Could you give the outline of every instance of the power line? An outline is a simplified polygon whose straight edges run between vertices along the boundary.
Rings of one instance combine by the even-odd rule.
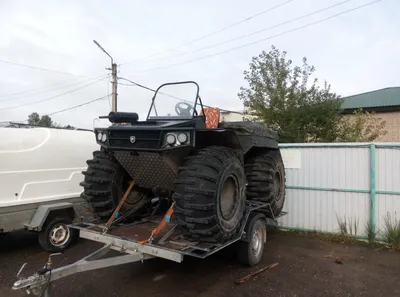
[[[137,83],[133,81],[122,77],[118,77],[118,79],[124,80],[129,82],[135,86],[137,86],[150,91],[155,92],[156,92],[156,90],[145,86],[141,84]],[[132,86],[131,84],[130,86]]]
[[[124,80],[129,82],[133,84],[131,85],[124,84],[122,85],[131,86],[137,86],[153,92],[155,93],[157,91],[154,89],[150,88],[138,83],[128,79],[122,77],[118,77],[118,79]],[[180,98],[169,94],[164,93],[159,91],[158,93],[162,94],[169,97],[189,103],[193,103],[191,101]],[[232,111],[220,108],[221,111],[236,113],[240,113],[238,112]],[[211,108],[213,106],[207,106],[209,105],[202,104],[204,108],[205,107]]]
[[[12,62],[4,60],[0,60],[0,63],[2,63],[17,66],[33,69],[42,71],[47,72],[55,73],[65,75],[74,76],[79,77],[90,78],[90,77],[83,75],[79,75],[71,73],[56,70],[48,69],[44,68],[30,65],[20,63]]]
[[[110,94],[108,94],[106,95],[93,100],[88,101],[84,103],[67,108],[60,110],[47,114],[45,115],[50,116],[51,116],[55,114],[61,113],[66,111],[81,107],[95,102],[106,99],[108,98]],[[21,123],[29,121],[27,120],[22,120],[20,121],[6,121],[0,122],[1,123],[6,123],[10,122]]]
[[[287,21],[276,24],[263,29],[259,30],[246,34],[227,40],[211,45],[198,49],[184,53],[155,59],[140,61],[137,63],[142,63],[158,61],[171,59],[173,58],[185,56],[191,54],[209,49],[228,43],[235,41],[254,35],[258,34],[262,32],[288,24],[299,20],[319,13],[333,8],[354,0],[346,0],[335,4],[315,11],[292,19]]]
[[[127,81],[131,83],[135,86],[141,87],[142,88],[151,91],[155,93],[156,91],[156,90],[145,86],[128,79],[120,77],[119,78],[119,79]],[[157,92],[159,93],[169,97],[175,99],[183,101],[190,103],[192,103],[191,101],[180,98],[172,95],[161,92]],[[203,106],[207,106],[205,105],[203,104]]]
[[[172,51],[182,47],[196,42],[226,30],[257,17],[261,15],[276,9],[289,3],[295,0],[289,0],[285,2],[272,7],[256,14],[241,20],[237,22],[217,30],[185,43],[175,47],[167,49],[167,50],[159,52],[153,55],[146,57],[149,58],[153,57],[164,53]],[[120,66],[137,62],[139,60],[134,60],[136,61],[132,61],[120,64]]]
[[[5,110],[15,109],[18,108],[28,106],[46,101],[47,101],[63,96],[71,93],[84,88],[87,87],[107,78],[108,77],[102,77],[102,78],[90,83],[75,89],[69,91],[61,94],[57,95],[44,99],[28,103],[10,107],[0,108],[0,111]]]
[[[60,86],[52,88],[39,88],[27,91],[1,96],[0,97],[0,98],[13,97],[4,100],[0,100],[0,102],[5,102],[21,98],[23,97],[36,95],[56,90],[65,88],[79,84],[83,83],[84,82],[100,78],[105,76],[103,75],[84,80],[80,80],[80,81],[65,85],[64,83]],[[54,84],[57,85],[61,85],[59,84]]]
[[[54,112],[47,114],[48,116],[52,116],[52,115],[60,113],[77,108],[93,103],[101,100],[108,99],[109,95],[109,94],[106,95],[101,97],[90,101],[88,101],[84,103],[67,108]]]
[[[277,37],[290,33],[303,29],[339,16],[349,12],[354,11],[373,4],[383,0],[376,0],[356,7],[352,9],[346,10],[326,18],[324,18],[314,22],[289,30],[264,38],[248,43],[235,47],[219,52],[201,57],[194,59],[178,63],[148,69],[131,72],[132,73],[139,73],[152,71],[166,68],[178,66],[194,62],[230,52],[239,49],[246,47]]]

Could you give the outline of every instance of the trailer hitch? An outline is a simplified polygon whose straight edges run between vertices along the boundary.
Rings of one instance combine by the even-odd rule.
[[[22,272],[26,266],[26,262],[20,269],[17,276],[19,278],[13,285],[12,290],[18,290],[25,289],[26,293],[35,296],[46,297],[50,297],[52,287],[51,282],[67,277],[74,274],[83,272],[130,263],[143,261],[154,257],[154,253],[149,252],[145,253],[137,249],[126,249],[121,246],[119,250],[125,255],[102,258],[104,256],[112,249],[118,248],[112,243],[105,245],[87,256],[71,264],[56,268],[52,268],[52,256],[60,255],[59,253],[50,255],[45,265],[35,273],[28,277],[23,277]]]
[[[25,289],[28,295],[49,297],[50,291],[49,283],[50,283],[52,267],[52,257],[55,256],[62,255],[62,253],[54,253],[49,255],[48,259],[45,265],[30,277],[23,277],[23,271],[26,267],[27,263],[23,264],[17,274],[18,281],[15,282],[12,288],[14,290]]]

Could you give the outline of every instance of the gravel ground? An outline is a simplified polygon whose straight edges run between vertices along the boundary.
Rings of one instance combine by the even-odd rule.
[[[53,283],[53,296],[64,297],[99,296],[131,296],[174,297],[185,296],[189,297],[244,296],[356,296],[400,296],[400,253],[359,245],[350,245],[329,243],[316,239],[278,233],[270,233],[262,263],[256,267],[250,268],[244,267],[229,257],[228,253],[219,253],[205,260],[187,259],[181,264],[159,259],[136,263],[73,275]],[[4,237],[0,242],[0,296],[9,297],[26,296],[25,292],[10,290],[17,271],[24,262],[29,262],[24,275],[26,276],[43,266],[47,258],[48,253],[41,250],[37,243],[36,235],[19,232]],[[81,240],[55,260],[54,267],[71,263],[81,258],[100,246],[96,243]],[[244,284],[237,285],[233,282],[238,278],[275,262],[280,263],[277,267],[254,278]],[[335,257],[339,257],[342,264],[335,263]],[[325,257],[332,253],[333,257]]]

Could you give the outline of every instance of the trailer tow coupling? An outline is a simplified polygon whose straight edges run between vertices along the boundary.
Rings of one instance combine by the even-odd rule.
[[[18,290],[25,289],[27,294],[35,296],[46,297],[50,297],[51,282],[78,273],[108,267],[120,265],[128,263],[137,262],[152,258],[154,257],[136,250],[132,250],[132,253],[125,254],[118,256],[100,259],[100,258],[104,256],[113,248],[113,244],[106,244],[106,245],[80,260],[74,263],[68,265],[53,269],[51,260],[52,256],[60,255],[60,253],[52,254],[49,257],[45,266],[29,277],[23,277],[22,272],[26,266],[27,263],[23,264],[17,275],[18,280],[13,285],[12,290]]]
[[[33,275],[29,277],[23,277],[22,273],[28,263],[24,263],[20,269],[17,275],[18,281],[13,284],[13,289],[16,290],[24,288],[26,289],[27,294],[31,294],[35,296],[46,296],[44,291],[50,282],[51,277],[52,265],[52,257],[54,256],[63,255],[60,253],[54,253],[49,255],[47,262],[44,267],[40,269]]]

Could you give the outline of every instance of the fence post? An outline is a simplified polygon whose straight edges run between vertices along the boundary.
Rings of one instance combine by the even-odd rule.
[[[376,202],[375,198],[376,194],[376,161],[376,148],[375,144],[370,144],[370,220],[371,230],[375,235],[376,227]]]

